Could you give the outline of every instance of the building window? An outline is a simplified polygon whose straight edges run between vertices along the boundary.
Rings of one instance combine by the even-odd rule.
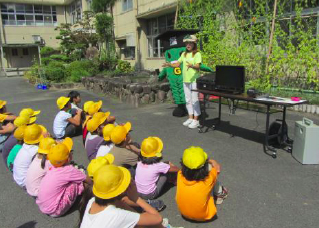
[[[133,9],[133,0],[122,0],[122,10],[123,12],[128,11]]]
[[[124,50],[124,57],[127,59],[135,59],[135,47],[125,47]]]
[[[81,0],[77,0],[75,1],[71,4],[69,6],[69,11],[71,19],[71,24],[75,24],[76,23],[82,19],[82,2]]]
[[[155,57],[163,57],[164,55],[162,42],[158,40],[156,40],[156,36],[157,36],[161,33],[174,28],[175,14],[175,13],[171,14],[170,14],[155,18],[151,19],[147,21],[147,31],[146,31],[148,43],[148,57],[152,58]]]
[[[18,56],[18,49],[17,48],[13,48],[12,51],[12,56]]]
[[[28,48],[23,48],[23,55],[29,55],[29,53]]]
[[[29,26],[53,26],[51,25],[57,26],[56,7],[54,6],[31,5],[23,4],[7,4],[3,3],[5,4],[1,4],[1,12],[2,20],[4,25],[8,25]]]

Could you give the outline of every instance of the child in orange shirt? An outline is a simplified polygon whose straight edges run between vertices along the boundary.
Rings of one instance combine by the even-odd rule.
[[[216,161],[209,159],[203,149],[199,147],[190,147],[184,151],[183,157],[181,162],[182,170],[178,172],[177,183],[176,201],[180,212],[185,218],[196,221],[207,221],[212,219],[216,215],[217,211],[212,194],[217,198],[216,204],[221,204],[227,196],[228,192],[226,188],[222,186],[217,180],[217,176],[220,171],[220,166]]]

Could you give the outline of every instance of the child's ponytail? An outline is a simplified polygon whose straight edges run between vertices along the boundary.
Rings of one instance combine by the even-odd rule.
[[[45,167],[46,162],[47,158],[47,155],[46,154],[42,154],[41,167],[43,170]]]

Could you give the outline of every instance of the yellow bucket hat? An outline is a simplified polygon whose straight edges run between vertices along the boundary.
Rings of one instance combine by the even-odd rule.
[[[60,110],[62,110],[69,101],[70,99],[70,97],[66,97],[62,96],[61,98],[60,96],[57,100],[57,105]]]
[[[92,132],[96,131],[99,126],[105,122],[110,114],[110,112],[102,113],[104,112],[98,112],[93,115],[92,119],[88,120],[87,125],[87,130],[92,133]]]
[[[113,124],[107,124],[103,129],[103,137],[105,141],[111,141],[111,134],[114,129],[116,126]]]
[[[101,167],[95,172],[94,173],[93,177],[94,181],[93,190],[93,194],[97,197],[103,199],[111,199],[117,196],[118,196],[126,191],[131,181],[131,175],[129,171],[125,168],[113,165],[105,165]]]
[[[35,117],[25,116],[21,116],[17,117],[14,121],[14,125],[18,127],[25,125],[31,124],[35,123],[35,122],[37,118],[34,116]]]
[[[193,147],[192,145],[192,147],[185,149],[184,152],[182,160],[184,165],[190,169],[198,169],[202,167],[205,163],[207,159],[207,154],[202,148],[198,147]]]
[[[115,127],[111,133],[111,141],[115,144],[120,144],[126,137],[131,128],[131,124],[132,123],[128,122],[124,125],[119,125]]]
[[[0,109],[1,109],[8,103],[6,101],[2,100],[0,100]]]
[[[24,135],[25,129],[28,127],[25,125],[21,126],[19,126],[14,132],[14,136],[17,140],[22,141],[24,139]]]
[[[163,143],[161,139],[157,137],[149,137],[145,139],[144,139],[141,146],[141,155],[144,157],[162,157],[162,153],[161,152],[163,148]]]
[[[48,138],[44,138],[40,141],[39,146],[38,153],[44,154],[48,154],[52,146],[56,145],[56,141],[52,138],[50,137],[46,137]]]
[[[101,100],[92,104],[88,107],[88,113],[89,115],[93,115],[99,111],[101,108],[103,103]]]
[[[85,102],[83,106],[83,110],[87,113],[88,113],[88,110],[91,105],[95,103],[92,101],[88,101],[86,102]]]
[[[60,167],[64,165],[68,158],[73,146],[73,142],[72,139],[67,137],[63,142],[52,146],[48,154],[48,159],[51,163],[52,165],[56,167]]]
[[[196,43],[197,41],[197,37],[194,35],[186,35],[183,39],[184,44],[186,42],[192,42]]]
[[[98,157],[94,159],[92,159],[87,168],[87,170],[88,176],[92,178],[96,170],[97,170],[104,165],[108,165],[113,163],[114,159],[114,156],[111,154],[106,154],[106,155],[102,157]]]
[[[6,119],[8,115],[2,114],[0,114],[0,123],[1,123]]]
[[[24,142],[31,145],[39,143],[40,141],[44,138],[43,133],[46,133],[47,131],[44,126],[36,124],[32,124],[32,125],[27,126],[24,133]]]
[[[41,113],[41,112],[40,110],[36,111],[32,110],[34,109],[28,108],[24,108],[26,109],[22,109],[20,112],[19,116],[21,116],[32,117],[37,115]]]

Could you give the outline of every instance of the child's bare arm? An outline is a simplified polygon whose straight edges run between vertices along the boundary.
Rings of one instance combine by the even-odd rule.
[[[221,169],[221,168],[219,164],[220,163],[218,163],[214,160],[211,159],[208,161],[209,163],[210,164],[216,169],[219,174]]]
[[[3,126],[2,125],[2,129],[0,129],[0,134],[6,134],[11,133],[13,132],[15,128],[14,124],[10,123],[7,124]]]
[[[84,183],[85,183],[89,185],[93,185],[93,181],[92,180],[88,175],[84,181]]]
[[[142,226],[151,226],[160,225],[162,222],[162,217],[157,210],[152,207],[142,199],[139,197],[137,191],[135,183],[132,182],[128,188],[127,190],[127,194],[128,198],[142,208],[144,211],[145,212],[140,215],[140,218],[137,224],[137,225]]]
[[[5,119],[5,120],[10,121],[12,121],[16,119],[17,117],[14,115],[8,115]]]
[[[74,125],[76,126],[80,126],[81,122],[81,115],[82,111],[80,110],[78,110],[76,115],[73,117],[68,119],[68,123],[69,122]]]
[[[131,143],[126,146],[126,148],[130,150],[138,155],[140,154],[141,150],[142,149],[140,149],[131,142]]]
[[[177,172],[181,169],[172,163],[170,162],[169,162],[170,168],[168,172]]]

